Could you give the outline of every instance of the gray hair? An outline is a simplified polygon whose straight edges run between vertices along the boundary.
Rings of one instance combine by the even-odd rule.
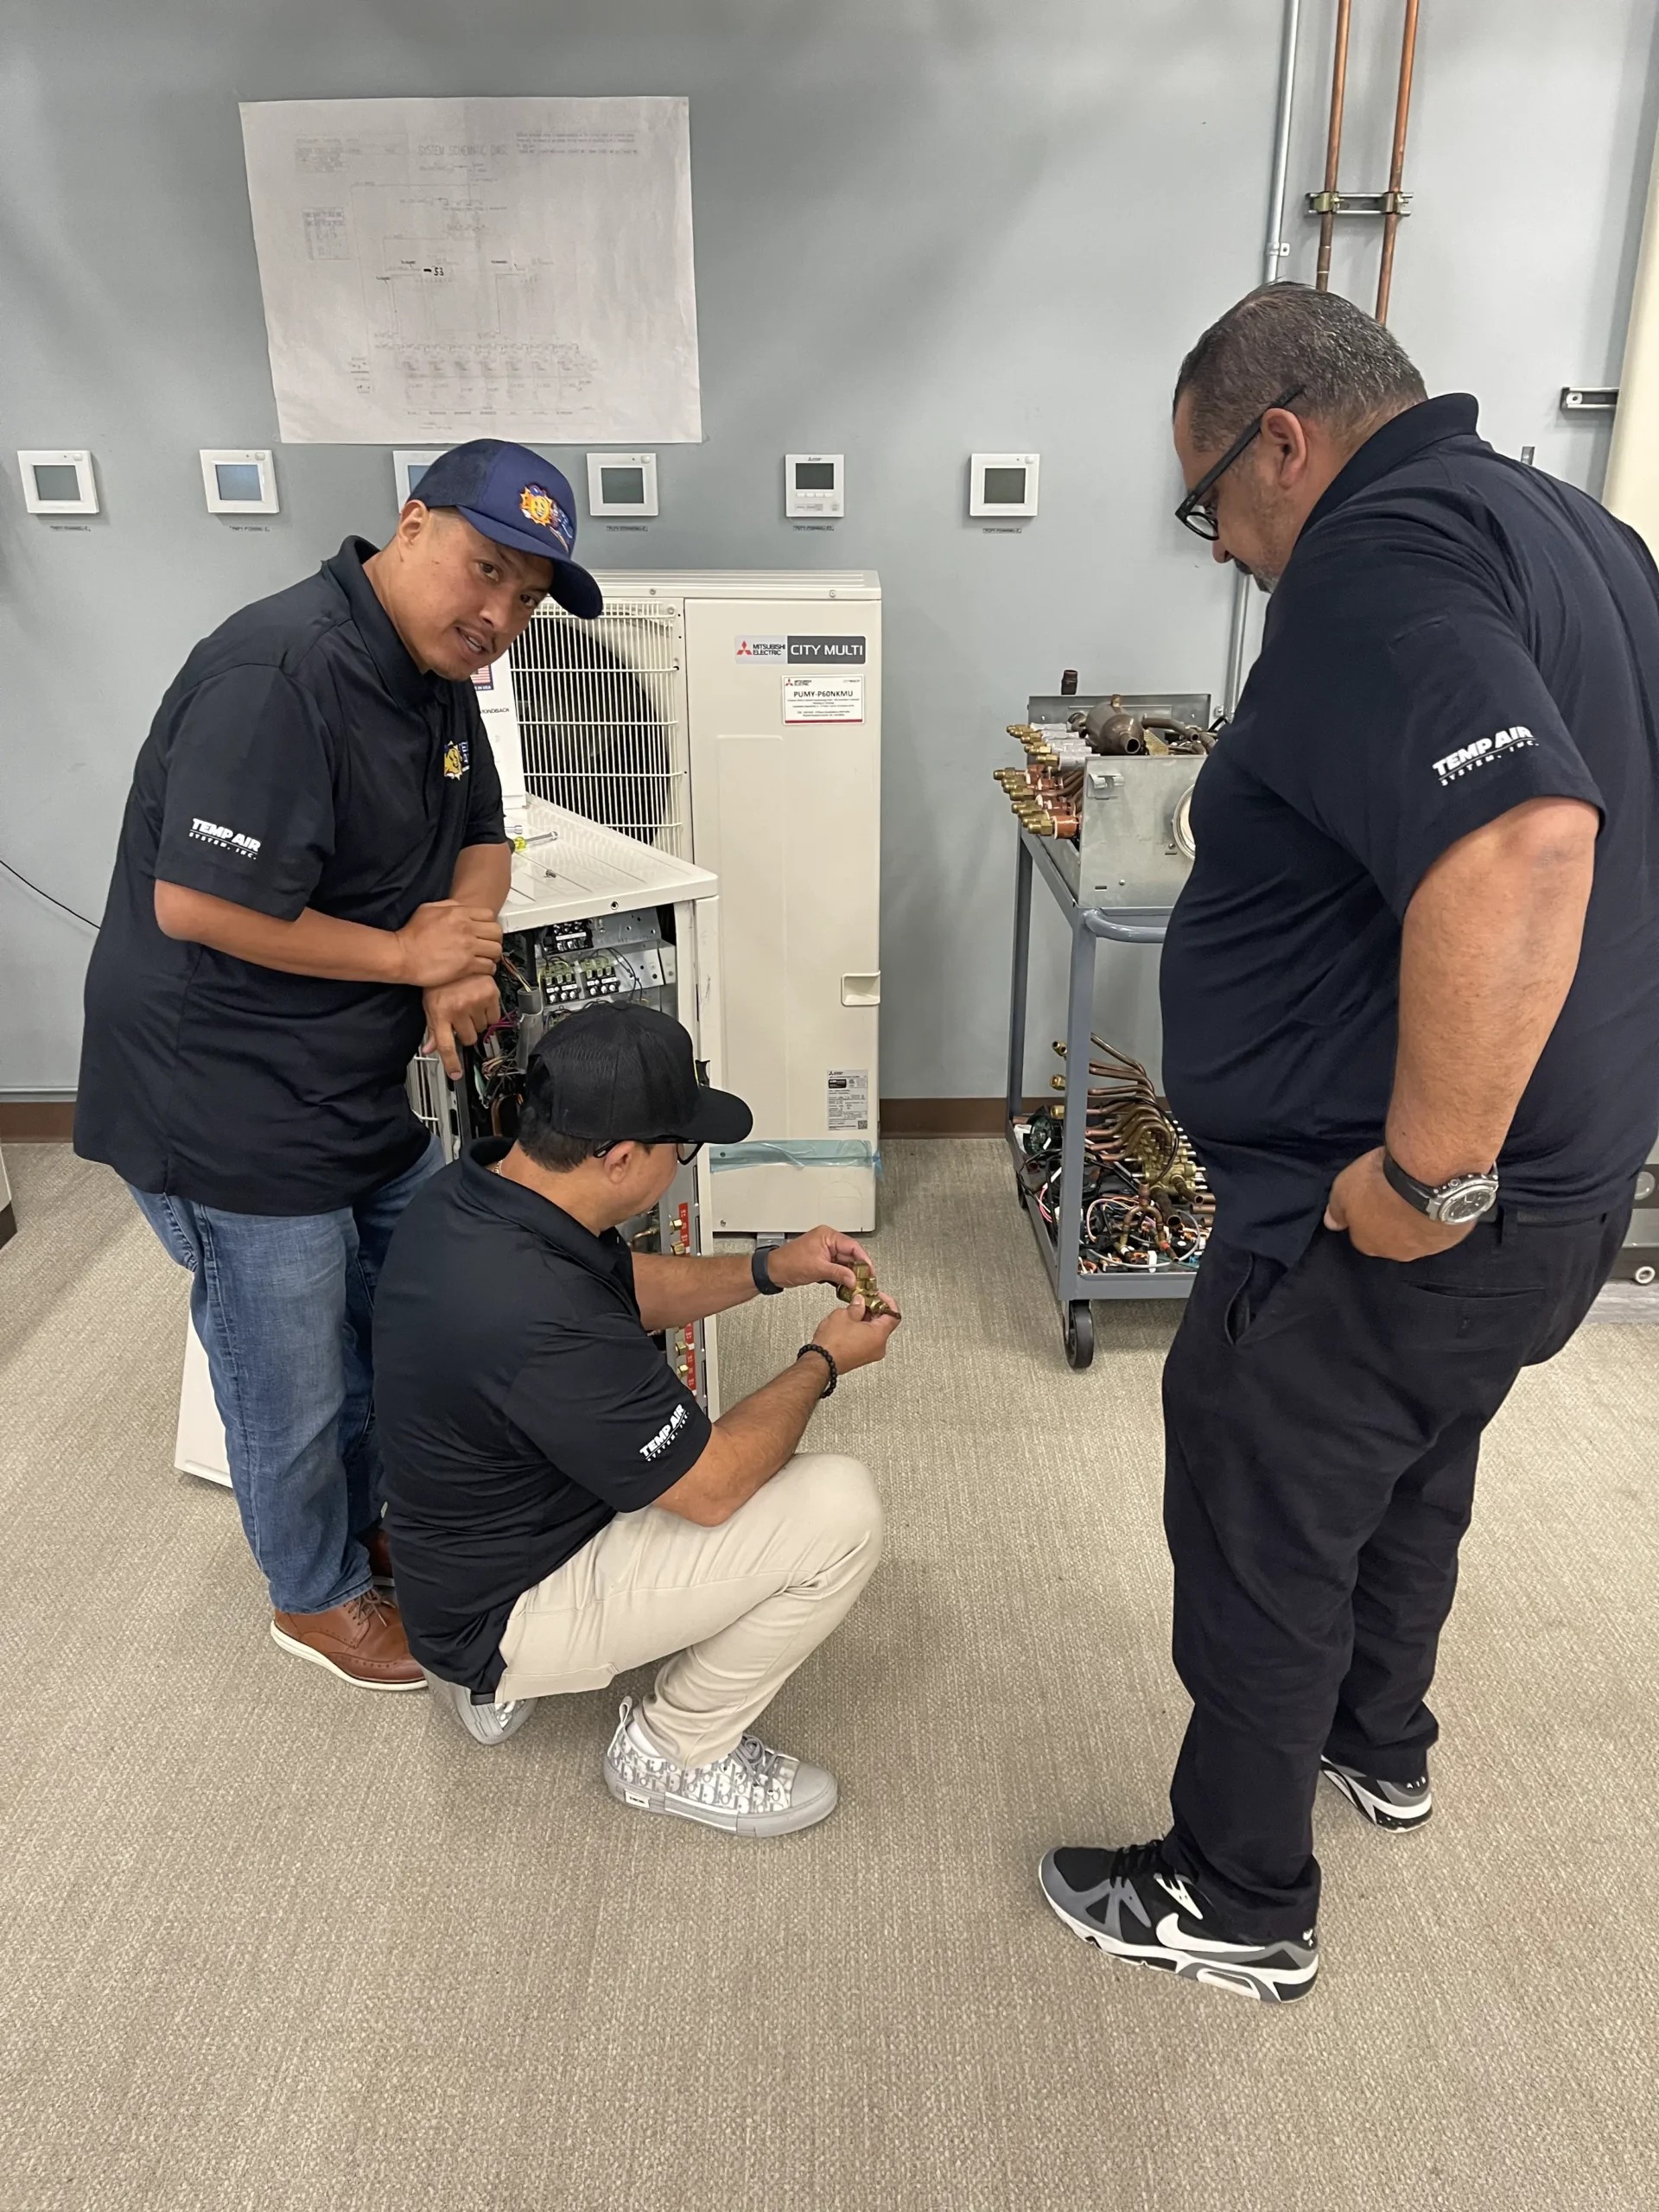
[[[1187,397],[1191,440],[1200,452],[1219,451],[1286,391],[1300,387],[1294,411],[1316,419],[1338,436],[1370,428],[1427,397],[1423,380],[1399,343],[1384,327],[1348,300],[1297,283],[1283,282],[1261,287],[1245,296],[1205,331],[1181,363],[1173,397],[1176,409]]]

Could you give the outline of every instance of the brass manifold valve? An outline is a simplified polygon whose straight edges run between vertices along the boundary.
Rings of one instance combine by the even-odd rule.
[[[1078,828],[1077,810],[1081,778],[1075,771],[1063,770],[1058,753],[1046,738],[1028,724],[1007,725],[1008,732],[1027,752],[1027,768],[1002,767],[992,772],[1022,826],[1037,835],[1071,836]]]

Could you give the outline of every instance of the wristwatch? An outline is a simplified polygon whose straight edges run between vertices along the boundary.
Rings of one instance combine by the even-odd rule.
[[[1499,1188],[1496,1166],[1485,1172],[1461,1174],[1438,1185],[1427,1185],[1411,1176],[1384,1148],[1382,1172],[1391,1188],[1409,1205],[1432,1220],[1448,1225],[1466,1226],[1494,1211]]]
[[[770,1253],[776,1247],[757,1244],[753,1249],[751,1265],[752,1277],[757,1290],[763,1296],[780,1294],[784,1287],[777,1284],[771,1279],[769,1269]]]

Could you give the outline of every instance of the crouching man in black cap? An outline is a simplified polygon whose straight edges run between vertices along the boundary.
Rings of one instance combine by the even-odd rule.
[[[785,1681],[843,1618],[878,1565],[882,1511],[868,1470],[851,1458],[796,1451],[814,1408],[847,1370],[881,1359],[899,1318],[834,1306],[789,1369],[712,1423],[651,1338],[755,1296],[815,1283],[852,1287],[861,1247],[828,1227],[750,1256],[683,1258],[632,1253],[616,1225],[653,1208],[702,1143],[741,1141],[753,1118],[741,1099],[698,1084],[688,1033],[664,1014],[611,1005],[569,1017],[535,1048],[517,1141],[485,1141],[426,1185],[403,1215],[380,1280],[375,1320],[377,1386],[393,1569],[410,1648],[473,1740],[493,1745],[518,1730],[540,1696],[603,1688],[618,1673],[671,1654],[638,1711],[626,1700],[604,1763],[607,1786],[621,1802],[751,1836],[787,1834],[826,1818],[838,1794],[832,1777],[767,1747],[749,1729]]]

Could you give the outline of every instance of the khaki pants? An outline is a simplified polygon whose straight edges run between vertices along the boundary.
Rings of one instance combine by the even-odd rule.
[[[858,1461],[841,1455],[798,1453],[722,1527],[707,1529],[654,1506],[616,1517],[576,1555],[517,1601],[500,1642],[505,1673],[496,1692],[499,1702],[603,1688],[617,1674],[671,1653],[639,1717],[664,1752],[688,1766],[708,1763],[730,1752],[786,1679],[844,1618],[876,1567],[882,1548],[882,1510],[868,1471]]]

